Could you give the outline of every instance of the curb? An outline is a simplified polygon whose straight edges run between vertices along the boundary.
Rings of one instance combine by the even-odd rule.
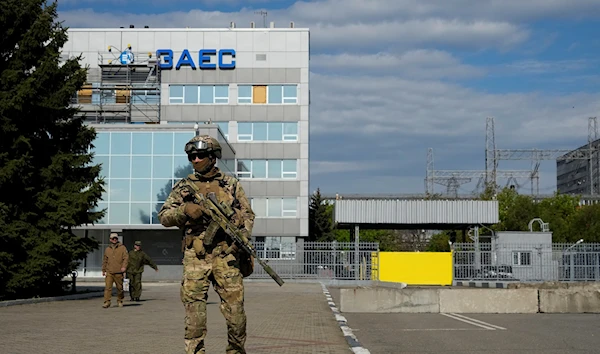
[[[509,283],[507,282],[497,282],[477,281],[454,281],[452,286],[467,287],[489,288],[507,288]]]
[[[33,304],[38,303],[58,301],[71,300],[86,299],[103,296],[104,291],[100,291],[96,292],[92,292],[80,294],[69,295],[53,297],[38,298],[24,299],[14,300],[0,301],[0,307],[5,307],[18,305]]]
[[[322,288],[325,296],[328,302],[328,304],[333,313],[340,328],[348,344],[353,352],[359,354],[370,354],[370,351],[362,346],[356,337],[353,333],[351,328],[347,325],[347,321],[345,317],[341,315],[334,302],[327,288],[324,283],[321,283]]]

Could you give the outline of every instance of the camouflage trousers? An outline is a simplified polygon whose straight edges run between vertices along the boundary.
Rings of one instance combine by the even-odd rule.
[[[200,258],[196,256],[193,249],[185,250],[184,257],[184,272],[180,294],[185,310],[185,354],[205,353],[205,339],[207,332],[207,315],[206,308],[208,296],[207,292],[211,283],[221,300],[220,309],[226,321],[228,336],[227,354],[245,354],[246,328],[246,315],[244,309],[244,295],[243,278],[239,269],[239,263],[232,254],[222,258],[219,254],[219,247],[211,254],[207,254]]]
[[[142,273],[127,273],[127,277],[129,280],[129,292],[130,298],[134,299],[137,298],[141,297],[142,289]]]

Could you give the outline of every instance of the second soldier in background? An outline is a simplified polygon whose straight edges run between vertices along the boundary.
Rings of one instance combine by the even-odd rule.
[[[158,273],[158,267],[146,253],[141,248],[142,244],[141,241],[135,241],[134,245],[134,249],[129,252],[129,258],[127,270],[127,277],[129,280],[129,292],[131,301],[140,301],[142,290],[142,274],[144,271],[144,266],[148,265]]]

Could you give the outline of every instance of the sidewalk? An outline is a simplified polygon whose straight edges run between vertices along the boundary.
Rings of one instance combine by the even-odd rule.
[[[116,297],[113,297],[113,308],[102,309],[102,298],[40,303],[0,308],[0,353],[14,354],[27,353],[52,353],[73,354],[77,353],[102,354],[109,352],[178,354],[183,353],[184,313],[179,297],[179,283],[144,283],[141,303],[128,302],[128,294],[123,308],[116,307]],[[273,282],[246,282],[246,311],[248,318],[248,336],[246,348],[248,353],[326,353],[331,354],[352,353],[329,306],[320,284],[286,283],[282,288]],[[226,325],[219,309],[219,298],[211,287],[208,300],[208,332],[206,341],[207,353],[224,353],[226,344]]]

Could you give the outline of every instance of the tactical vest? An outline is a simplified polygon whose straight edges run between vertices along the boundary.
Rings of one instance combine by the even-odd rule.
[[[189,222],[186,228],[186,243],[188,247],[193,247],[197,255],[202,255],[206,252],[206,248],[211,248],[218,244],[226,239],[226,234],[222,231],[217,223],[211,222],[203,219]],[[225,208],[234,213],[232,208],[237,204],[235,197],[235,186],[229,182],[232,180],[220,173],[213,178],[205,179],[194,174],[189,175],[186,177],[198,187],[200,193],[206,196],[210,193],[214,193],[219,203]],[[194,240],[189,240],[191,236]]]

